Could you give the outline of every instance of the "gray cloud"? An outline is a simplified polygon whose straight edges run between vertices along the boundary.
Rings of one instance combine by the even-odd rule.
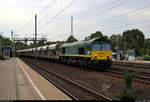
[[[54,20],[51,23],[47,22],[51,20],[52,16],[53,17],[64,7],[69,4],[73,0],[4,0],[0,0],[0,11],[4,13],[0,15],[1,16],[0,23],[1,21],[0,27],[3,32],[7,33],[7,36],[10,36],[10,30],[12,29],[17,30],[21,28],[33,17],[35,13],[38,13],[38,20],[39,26],[38,24],[39,29],[43,24],[50,23],[40,30],[38,30],[39,34],[44,33],[48,34],[48,39],[57,40],[64,40],[64,38],[67,38],[70,34],[70,18],[73,14],[74,18],[74,36],[78,38],[79,39],[83,39],[84,37],[89,35],[89,34],[98,30],[102,31],[104,34],[109,36],[115,33],[117,33],[115,34],[121,33],[125,30],[134,28],[138,28],[142,30],[144,33],[146,37],[150,37],[149,34],[149,25],[146,21],[144,24],[144,20],[148,20],[150,17],[149,10],[150,8],[141,9],[135,13],[133,13],[126,15],[127,13],[150,4],[150,0],[123,0],[125,1],[119,0],[76,0],[76,1],[72,6],[67,9],[60,15]],[[23,31],[19,32],[20,35],[25,37],[26,35],[24,34],[28,34],[28,36],[33,36],[34,32],[34,18],[32,21]],[[126,2],[127,1],[128,2],[120,5],[119,6],[118,4],[122,2]],[[119,17],[116,17],[120,15],[123,15]],[[39,35],[40,38],[43,35]],[[138,23],[138,22],[142,22],[143,23]]]

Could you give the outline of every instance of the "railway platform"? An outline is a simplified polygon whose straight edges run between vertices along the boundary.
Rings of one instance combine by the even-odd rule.
[[[12,58],[9,60],[1,60],[0,63],[0,100],[71,100],[71,98],[57,88],[47,80],[40,75],[32,69],[26,64],[21,60],[18,58]]]

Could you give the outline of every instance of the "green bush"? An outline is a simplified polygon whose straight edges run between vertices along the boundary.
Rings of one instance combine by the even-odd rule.
[[[0,60],[5,60],[4,56],[0,55]]]
[[[126,84],[126,88],[130,90],[132,87],[133,77],[134,79],[135,73],[130,73],[127,71],[123,73],[125,74],[124,80]]]
[[[150,49],[146,49],[146,54],[150,56]]]
[[[125,74],[124,79],[125,85],[126,83],[126,88],[125,88],[122,90],[121,91],[117,96],[119,98],[124,101],[135,101],[136,100],[136,96],[132,91],[132,87],[133,79],[135,75],[135,73],[130,73],[127,71],[122,72]]]
[[[136,95],[134,94],[129,90],[125,88],[125,89],[122,90],[118,96],[118,98],[119,98],[124,101],[135,101],[136,99]]]
[[[145,62],[146,61],[150,61],[150,56],[146,55],[144,57]]]

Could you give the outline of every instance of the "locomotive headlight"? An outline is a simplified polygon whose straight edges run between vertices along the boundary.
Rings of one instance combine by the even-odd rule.
[[[97,56],[94,56],[95,61],[97,58]]]
[[[111,56],[107,56],[107,59],[111,59]]]
[[[97,56],[93,56],[93,59],[97,59]]]

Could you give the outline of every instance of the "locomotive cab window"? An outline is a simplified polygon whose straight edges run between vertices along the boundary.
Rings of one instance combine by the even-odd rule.
[[[111,50],[110,45],[110,44],[104,43],[103,45],[102,43],[102,48],[103,52],[105,50]]]
[[[95,44],[97,43],[93,44],[92,49],[93,51],[97,51],[101,50],[101,44],[97,44],[99,43]]]
[[[65,48],[62,48],[62,54],[65,54],[66,52]]]
[[[79,55],[85,55],[85,49],[83,48],[79,48]]]

